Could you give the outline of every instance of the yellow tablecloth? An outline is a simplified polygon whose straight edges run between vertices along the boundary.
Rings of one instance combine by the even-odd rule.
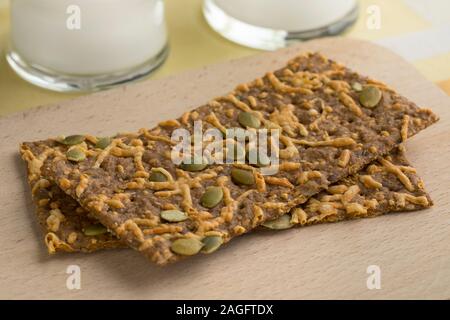
[[[416,41],[437,37],[445,33],[447,27],[446,21],[450,24],[450,1],[446,0],[360,0],[360,15],[357,22],[344,36],[353,37],[375,41],[388,46],[392,46],[399,52],[410,52],[407,47]],[[243,47],[226,40],[211,30],[204,20],[201,11],[202,0],[166,0],[166,13],[170,39],[171,52],[165,64],[155,73],[151,77],[157,78],[162,77],[188,69],[196,68],[201,66],[257,53],[258,51]],[[0,0],[0,51],[2,56],[0,60],[0,116],[35,106],[72,98],[78,95],[57,93],[38,88],[20,79],[7,65],[4,56],[4,51],[8,35],[9,19],[8,0]],[[438,40],[415,54],[407,57],[426,77],[437,83],[450,94],[450,39],[450,32],[443,44]],[[372,29],[367,26],[367,20],[370,16],[370,8],[373,4],[379,8],[381,21],[380,29]],[[421,7],[422,3],[427,3],[424,11]],[[416,43],[419,47],[424,44]]]

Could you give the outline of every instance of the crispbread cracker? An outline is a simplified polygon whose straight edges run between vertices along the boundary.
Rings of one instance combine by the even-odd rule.
[[[187,113],[175,120],[166,121],[152,129],[144,129],[132,134],[117,135],[105,150],[95,148],[96,138],[89,136],[75,147],[62,144],[56,139],[24,144],[22,149],[27,149],[41,161],[36,174],[42,174],[79,202],[85,209],[129,245],[160,265],[200,252],[205,240],[211,237],[220,237],[225,242],[256,227],[265,221],[275,219],[341,179],[356,173],[372,161],[386,154],[407,138],[437,121],[437,117],[428,109],[421,109],[385,85],[358,74],[318,54],[304,54],[290,61],[286,67],[247,84],[239,85],[235,91]],[[241,113],[252,113],[266,127],[280,130],[280,170],[272,176],[262,176],[258,167],[245,164],[210,165],[200,171],[190,172],[174,164],[169,155],[174,144],[170,138],[175,129],[184,128],[192,132],[194,120],[203,120],[205,129],[242,127]],[[207,189],[212,186],[220,187],[223,191],[223,202],[212,208],[204,208],[199,201]],[[381,92],[381,99],[374,105],[361,103],[361,95],[354,86],[356,82]],[[183,211],[189,219],[179,222],[166,222],[161,219],[160,212],[172,209]],[[148,180],[153,169],[165,173],[168,182],[152,182]],[[250,185],[237,184],[235,176],[237,169],[245,170]],[[74,162],[67,158],[68,152],[75,148],[83,154],[82,161]]]
[[[371,217],[394,212],[401,212],[425,209],[432,205],[432,200],[426,192],[422,181],[406,158],[404,151],[394,150],[391,155],[387,156],[381,161],[375,161],[363,170],[354,175],[347,177],[311,198],[305,203],[291,210],[289,214],[289,224],[281,227],[290,227],[294,225],[303,226],[327,222],[335,222],[349,219]],[[84,228],[98,224],[97,220],[89,216],[87,212],[72,198],[64,193],[61,189],[42,176],[30,182],[39,222],[45,231],[45,243],[50,254],[58,251],[71,252],[81,251],[86,252],[109,248],[121,248],[127,246],[110,233],[94,236],[85,236]]]
[[[36,215],[44,233],[44,240],[49,253],[52,254],[58,251],[71,252],[90,252],[102,249],[125,247],[124,243],[111,233],[106,231],[96,235],[86,235],[87,230],[98,227],[99,222],[94,218],[89,216],[88,212],[83,209],[73,198],[64,193],[61,189],[44,177],[40,175],[34,175],[30,169],[36,162],[35,158],[29,153],[25,152],[21,155],[28,165],[28,182],[30,186],[33,201],[36,207]]]
[[[302,226],[326,222],[334,222],[351,219],[377,216],[389,213],[411,211],[425,209],[433,205],[432,200],[425,190],[423,181],[417,174],[416,169],[410,166],[403,150],[394,150],[391,154],[379,160],[375,161],[356,174],[345,178],[316,195],[312,197],[305,203],[291,211],[291,222]]]

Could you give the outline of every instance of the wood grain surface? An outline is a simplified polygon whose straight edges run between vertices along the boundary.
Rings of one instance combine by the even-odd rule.
[[[0,298],[8,299],[29,298],[119,299],[124,298],[153,299],[291,299],[318,298],[368,299],[383,298],[450,298],[450,99],[437,87],[423,78],[414,68],[386,49],[362,41],[334,38],[308,42],[283,50],[207,67],[161,80],[138,83],[59,104],[39,107],[0,119],[0,244]],[[282,232],[256,232],[240,237],[212,255],[201,255],[164,268],[153,266],[138,253],[127,249],[106,251],[93,254],[64,254],[48,257],[36,219],[25,174],[25,167],[17,153],[20,141],[40,139],[61,134],[82,133],[110,135],[120,131],[131,131],[141,127],[151,127],[161,120],[178,116],[186,109],[194,107],[230,90],[238,83],[250,80],[279,67],[302,50],[318,50],[362,73],[384,81],[420,105],[429,107],[441,117],[441,121],[407,142],[408,157],[421,175],[435,203],[432,209],[412,213],[394,214],[376,218],[287,230]],[[66,286],[68,265],[78,265],[81,270],[81,290],[69,290]],[[381,271],[381,289],[369,290],[366,285],[369,265],[378,265]]]

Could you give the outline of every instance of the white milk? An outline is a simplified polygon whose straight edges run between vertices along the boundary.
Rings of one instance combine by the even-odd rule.
[[[336,22],[350,12],[355,5],[355,0],[213,0],[215,4],[223,10],[229,15],[243,22],[256,26],[288,31],[302,31],[316,29],[330,24]]]
[[[13,49],[18,54],[28,63],[47,68],[58,73],[81,75],[105,74],[129,69],[141,65],[161,52],[165,46],[167,38],[164,20],[164,6],[162,0],[11,0],[11,41]],[[66,22],[71,16],[66,9],[73,4],[80,8],[80,29],[69,29]]]

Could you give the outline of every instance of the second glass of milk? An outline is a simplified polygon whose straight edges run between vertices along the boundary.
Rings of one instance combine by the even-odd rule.
[[[11,0],[11,29],[10,48],[7,54],[7,59],[12,68],[24,79],[42,87],[59,91],[90,91],[106,88],[140,78],[150,73],[164,61],[168,52],[166,27],[164,16],[164,4],[162,0]]]
[[[205,17],[210,26],[221,35],[230,40],[243,45],[259,49],[272,50],[286,46],[292,42],[340,33],[356,20],[358,13],[358,6],[356,0],[204,0],[203,11]]]

